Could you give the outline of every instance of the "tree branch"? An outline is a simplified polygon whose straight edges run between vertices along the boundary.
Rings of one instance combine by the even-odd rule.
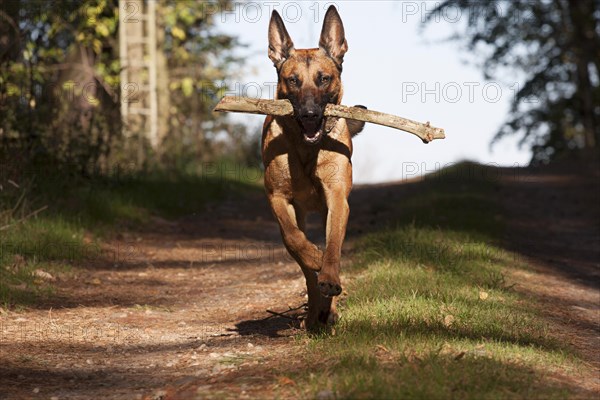
[[[429,122],[425,123],[421,123],[394,115],[379,112],[358,107],[351,107],[340,105],[328,104],[323,115],[331,117],[337,117],[373,123],[389,127],[411,133],[418,136],[425,144],[435,139],[445,139],[445,134],[444,129],[430,126]],[[236,112],[280,116],[294,116],[294,111],[292,105],[288,100],[277,100],[255,99],[243,97],[225,96],[213,110],[219,112]]]

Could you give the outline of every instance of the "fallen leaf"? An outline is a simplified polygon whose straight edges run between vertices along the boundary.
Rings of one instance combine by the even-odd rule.
[[[36,269],[33,273],[34,277],[40,278],[41,280],[50,281],[54,281],[57,279],[54,277],[49,273],[40,269]]]
[[[376,345],[376,348],[385,352],[388,352],[389,354],[390,350],[388,348],[383,345]]]
[[[282,385],[296,385],[296,382],[293,380],[287,377],[283,376],[284,377],[279,377],[279,383]]]
[[[488,293],[484,291],[480,291],[479,294],[479,299],[482,300],[486,300],[489,296],[489,294]]]

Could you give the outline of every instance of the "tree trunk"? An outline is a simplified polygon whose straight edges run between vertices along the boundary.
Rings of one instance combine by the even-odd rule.
[[[167,59],[164,52],[165,46],[165,26],[163,17],[165,12],[164,1],[160,1],[157,5],[157,55],[156,63],[157,73],[157,87],[158,109],[158,131],[159,145],[156,150],[159,154],[161,151],[161,143],[168,135],[170,128],[170,112],[171,104],[170,100],[169,79],[168,66]]]
[[[20,0],[0,0],[0,11],[3,11],[0,15],[0,64],[3,64],[8,61],[15,61],[20,53],[20,34],[18,25],[19,23],[19,18]]]
[[[593,92],[594,89],[591,82],[589,68],[594,64],[594,48],[598,41],[598,36],[595,30],[595,23],[594,16],[595,2],[583,0],[568,0],[569,14],[572,30],[572,35],[571,40],[573,52],[575,57],[577,93],[576,94],[580,110],[579,112],[584,129],[585,137],[585,148],[591,148],[596,147],[600,141],[598,119],[594,109]]]

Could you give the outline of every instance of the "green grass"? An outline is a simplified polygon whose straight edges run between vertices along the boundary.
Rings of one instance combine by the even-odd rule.
[[[496,183],[492,176],[486,176],[484,167],[465,163],[420,182],[419,195],[402,201],[403,215],[385,230],[367,235],[359,242],[355,265],[347,274],[349,296],[341,304],[342,317],[334,335],[324,335],[311,338],[306,351],[305,368],[311,373],[298,373],[296,378],[310,388],[300,395],[310,398],[326,389],[339,398],[397,399],[565,398],[571,391],[550,378],[554,371],[576,370],[579,361],[551,335],[547,324],[537,313],[535,304],[516,293],[505,277],[510,269],[527,268],[517,256],[502,249],[498,241],[504,229],[499,208],[494,199]]]
[[[121,231],[141,229],[155,216],[174,218],[201,212],[207,203],[221,200],[227,197],[239,197],[250,191],[260,190],[262,182],[258,178],[261,172],[255,171],[235,175],[233,168],[225,166],[211,168],[210,174],[200,174],[155,172],[146,174],[104,177],[84,178],[75,174],[47,172],[35,177],[33,183],[16,186],[3,182],[3,189],[0,193],[0,227],[10,226],[0,232],[0,307],[11,307],[31,304],[40,299],[40,294],[51,293],[51,284],[35,278],[32,272],[39,268],[50,273],[67,271],[73,264],[92,258],[97,262],[102,255],[98,240],[112,236]],[[49,206],[44,211],[18,222],[42,206]]]
[[[258,179],[260,172],[250,174],[228,175],[225,165],[223,171],[217,170],[206,176],[201,174],[156,172],[141,174],[88,179],[78,179],[73,182],[61,182],[59,177],[49,182],[40,183],[38,191],[43,194],[43,200],[54,204],[54,210],[65,219],[75,222],[87,228],[94,228],[100,226],[112,226],[123,221],[141,223],[147,222],[150,216],[161,216],[167,218],[174,218],[202,211],[206,203],[221,200],[227,196],[238,196],[249,191],[256,190],[262,187],[262,180]]]

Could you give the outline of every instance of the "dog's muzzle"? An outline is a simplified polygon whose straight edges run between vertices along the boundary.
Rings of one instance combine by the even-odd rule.
[[[325,119],[320,109],[316,108],[305,109],[301,111],[298,120],[303,136],[305,143],[313,145],[318,143],[323,138],[324,132]]]

